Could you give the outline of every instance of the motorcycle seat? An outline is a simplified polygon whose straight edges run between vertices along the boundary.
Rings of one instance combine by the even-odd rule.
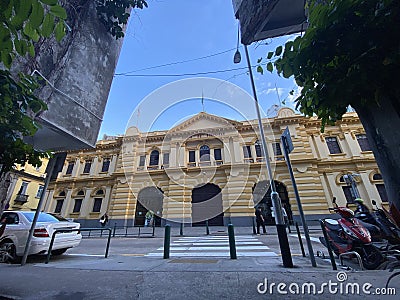
[[[330,219],[325,219],[325,224],[328,229],[335,231],[339,231],[341,228],[339,224],[336,220]]]

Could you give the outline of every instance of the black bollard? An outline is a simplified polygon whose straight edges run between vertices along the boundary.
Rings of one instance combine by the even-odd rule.
[[[170,225],[167,224],[165,227],[164,245],[164,254],[163,258],[166,259],[168,259],[170,256],[170,238],[171,230]]]
[[[183,236],[183,223],[181,223],[180,226],[180,236]]]
[[[210,234],[209,230],[208,219],[206,221],[206,235],[209,235]]]
[[[229,224],[228,227],[229,244],[230,250],[230,255],[231,259],[237,259],[236,248],[235,241],[234,230],[234,226],[231,224]]]

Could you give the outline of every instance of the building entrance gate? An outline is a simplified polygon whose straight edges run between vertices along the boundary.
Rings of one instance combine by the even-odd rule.
[[[268,181],[261,181],[254,185],[253,189],[253,193],[254,207],[261,207],[265,220],[265,225],[275,225],[275,220],[273,216],[271,196],[271,189]],[[282,205],[286,212],[290,223],[293,219],[291,207],[288,196],[287,190],[284,184],[278,181],[273,181],[275,182],[276,190],[281,200]]]
[[[134,226],[145,226],[145,216],[148,211],[152,210],[154,214],[154,218],[155,226],[161,226],[161,222],[163,203],[163,193],[161,189],[154,187],[150,187],[142,189],[139,193],[137,204],[136,203],[135,219]]]
[[[199,187],[193,189],[192,194],[192,226],[205,226],[207,219],[209,226],[224,226],[223,218],[224,214],[223,211],[222,196],[221,189],[217,185],[211,184],[206,184],[206,185]]]

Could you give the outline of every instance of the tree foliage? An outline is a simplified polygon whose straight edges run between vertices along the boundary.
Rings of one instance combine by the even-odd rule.
[[[53,34],[59,42],[65,34],[65,25],[64,21],[67,17],[65,9],[59,5],[57,0],[2,0],[0,4],[0,60],[8,70],[11,66],[12,62],[16,55],[25,56],[28,52],[33,58],[35,51],[33,43],[38,41],[41,36],[48,38]]]
[[[38,41],[40,37],[49,37],[54,35],[58,42],[65,36],[65,25],[64,21],[67,17],[65,9],[59,5],[57,0],[1,0],[0,5],[0,63],[4,66],[0,72],[0,162],[1,166],[0,175],[10,170],[16,164],[23,164],[27,162],[33,165],[41,165],[41,157],[47,156],[47,153],[36,150],[30,145],[23,142],[23,137],[32,136],[38,129],[38,125],[34,120],[36,115],[47,109],[46,104],[35,96],[34,92],[38,85],[35,78],[27,74],[19,73],[17,78],[13,77],[9,70],[15,57],[29,55],[34,58],[35,52],[34,43]]]
[[[275,68],[279,74],[286,78],[293,76],[298,86],[302,88],[301,93],[296,100],[297,104],[296,108],[308,116],[316,115],[322,120],[323,126],[327,123],[331,124],[342,117],[349,104],[355,107],[365,106],[374,102],[379,105],[382,97],[400,100],[400,86],[397,81],[400,62],[400,2],[396,0],[330,0],[320,1],[313,0],[308,2],[309,20],[309,27],[304,34],[268,53],[267,59],[274,60],[267,63],[265,67],[270,73]]]
[[[142,9],[149,6],[145,0],[119,0],[117,1],[109,0],[98,1],[97,10],[100,21],[104,24],[107,30],[114,36],[118,39],[119,38],[124,37],[123,26],[126,25],[130,16],[129,10],[132,8],[138,8]]]

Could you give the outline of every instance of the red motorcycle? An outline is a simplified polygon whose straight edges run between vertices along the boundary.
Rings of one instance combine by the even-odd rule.
[[[337,255],[348,252],[353,251],[357,252],[361,257],[363,264],[366,269],[375,269],[384,262],[384,257],[377,247],[372,244],[371,236],[369,232],[354,216],[354,212],[346,207],[338,207],[334,197],[333,202],[336,206],[332,210],[339,214],[341,218],[337,220],[327,219],[322,220],[325,230],[326,230],[330,246],[335,253]],[[327,247],[327,242],[324,237],[320,237],[320,242]]]

